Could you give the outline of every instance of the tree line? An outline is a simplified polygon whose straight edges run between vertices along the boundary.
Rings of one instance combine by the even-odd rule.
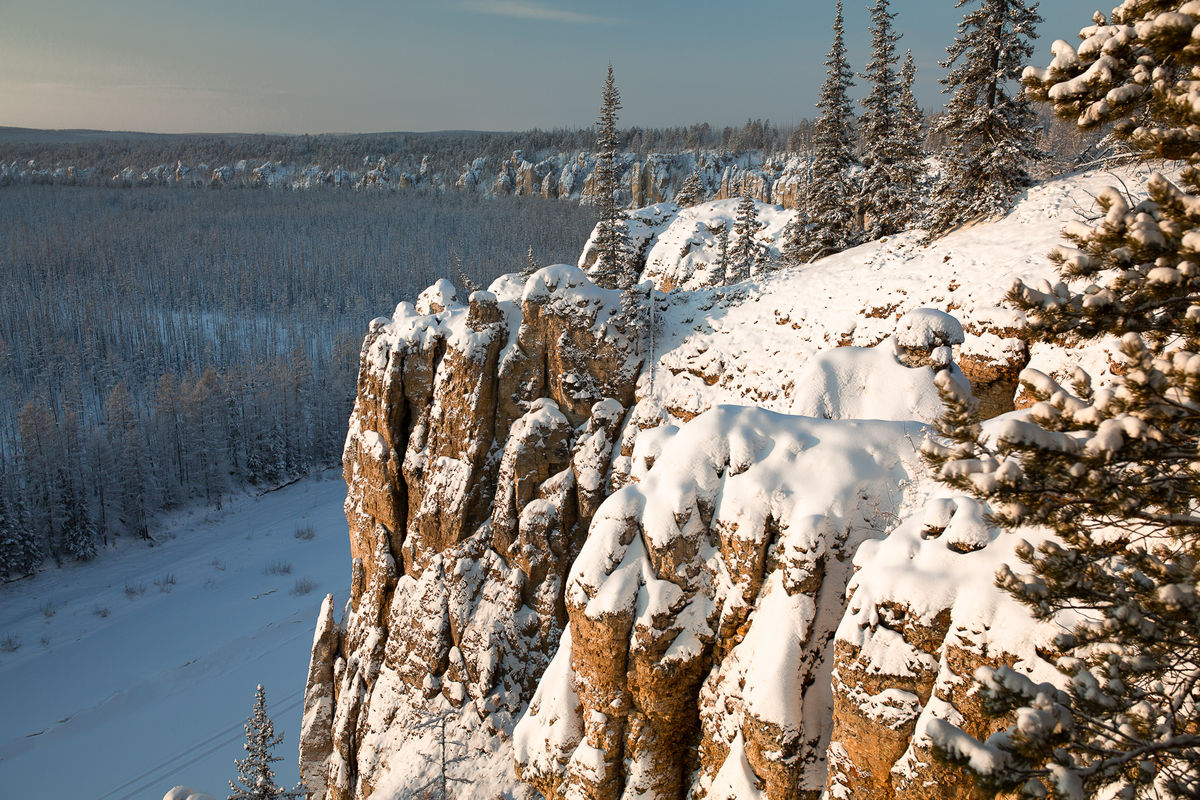
[[[788,230],[784,247],[784,262],[805,263],[864,242],[916,228],[924,228],[932,239],[972,219],[1006,212],[1019,192],[1031,183],[1032,165],[1047,154],[1039,144],[1048,138],[1019,82],[1022,68],[1031,55],[1040,21],[1036,5],[1019,0],[962,0],[957,6],[969,6],[941,66],[947,70],[941,81],[949,97],[943,112],[928,125],[912,94],[916,71],[910,52],[900,59],[899,38],[889,0],[875,0],[871,5],[871,54],[863,72],[855,76],[847,60],[841,0],[835,6],[834,40],[826,61],[827,73],[818,104],[820,114],[814,130],[812,180],[797,220]],[[850,95],[856,77],[866,82],[861,116],[856,117]],[[937,149],[929,147],[930,133],[937,136]]]
[[[129,166],[140,172],[160,164],[216,167],[246,161],[253,166],[269,161],[298,166],[314,164],[351,169],[378,163],[382,159],[414,174],[423,169],[450,177],[450,184],[466,164],[482,157],[494,163],[506,159],[515,151],[544,155],[586,152],[592,148],[595,133],[590,129],[537,129],[518,132],[463,132],[293,135],[242,134],[210,135],[148,134],[126,135],[114,133],[78,141],[67,135],[56,137],[51,131],[0,136],[0,163],[25,165],[32,160],[42,171],[61,166],[94,167],[96,172],[82,182],[103,185]],[[663,128],[630,127],[617,132],[619,150],[643,158],[652,153],[673,153],[710,149],[769,154],[784,151],[800,152],[813,124],[805,120],[796,125],[780,125],[764,119],[748,119],[744,125],[718,128],[706,122]]]
[[[910,51],[899,55],[900,36],[888,0],[873,0],[870,6],[871,53],[862,73],[854,72],[847,57],[842,1],[834,6],[833,37],[815,123],[796,129],[787,146],[805,147],[809,167],[799,194],[798,213],[784,231],[780,258],[773,264],[755,238],[762,227],[750,197],[743,197],[733,229],[720,231],[718,273],[727,284],[758,276],[764,269],[802,265],[859,244],[914,229],[925,229],[927,242],[973,219],[1003,214],[1035,175],[1057,174],[1094,155],[1105,131],[1083,131],[1071,121],[1053,122],[1035,110],[1019,84],[1022,68],[1031,55],[1041,17],[1026,0],[960,0],[958,7],[969,6],[942,63],[947,104],[934,116],[920,108],[913,92],[917,71]],[[623,231],[625,215],[612,199],[619,188],[613,164],[622,145],[614,114],[620,106],[610,67],[602,97],[593,198],[601,217],[593,276],[602,286],[626,288],[636,281],[639,264]],[[682,206],[694,205],[707,199],[700,175],[695,171],[681,182],[674,198]],[[739,141],[768,146],[769,127],[750,119],[741,132]],[[865,83],[860,115],[850,93],[857,79]]]

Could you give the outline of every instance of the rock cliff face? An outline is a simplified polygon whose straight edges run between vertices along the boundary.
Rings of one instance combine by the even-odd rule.
[[[1055,678],[1045,660],[1049,635],[991,584],[996,567],[1013,561],[1018,538],[992,529],[977,502],[944,492],[920,459],[919,446],[941,408],[937,380],[971,384],[985,418],[1013,409],[1016,374],[1029,362],[1050,373],[1105,354],[1026,349],[1019,335],[1024,321],[998,304],[1010,277],[1040,270],[1071,188],[1047,185],[993,229],[957,232],[926,249],[906,235],[734,286],[714,285],[711,228],[727,219],[728,200],[683,210],[664,202],[636,212],[630,228],[657,290],[630,294],[640,310],[620,335],[621,296],[592,286],[580,268],[559,265],[527,276],[507,276],[462,304],[444,281],[372,324],[361,354],[359,391],[344,454],[353,563],[350,601],[340,623],[327,602],[314,640],[301,745],[302,776],[315,797],[415,797],[439,772],[443,740],[451,772],[483,798],[772,798],[973,798],[974,786],[933,758],[925,732],[930,719],[948,717],[979,736],[988,732],[969,677],[980,664],[1010,663],[1041,681]],[[764,244],[772,245],[789,211],[765,212]]]
[[[834,422],[726,406],[703,414],[674,433],[639,442],[633,483],[604,503],[569,578],[567,597],[570,626],[527,714],[516,728],[518,774],[548,797],[619,798],[623,797],[814,798],[823,786],[830,719],[827,708],[832,634],[843,614],[842,594],[854,550],[899,509],[903,493],[887,494],[921,468],[905,438],[921,434],[916,423]]]
[[[312,792],[332,798],[366,797],[387,786],[389,792],[413,791],[433,770],[420,754],[434,736],[428,722],[447,720],[453,741],[505,756],[503,743],[552,655],[566,620],[562,584],[603,493],[609,458],[639,365],[611,323],[618,306],[616,293],[597,289],[576,268],[563,266],[543,269],[525,280],[513,275],[459,304],[452,286],[441,281],[389,318],[374,321],[362,348],[358,395],[344,454],[352,561],[351,595],[343,625],[335,629],[328,607],[314,646],[303,731],[303,779]],[[511,764],[499,763],[494,782],[499,792],[514,790]]]
[[[959,800],[982,797],[962,772],[933,759],[926,728],[931,718],[949,719],[982,739],[1009,724],[985,716],[971,678],[981,665],[1007,664],[1041,681],[1055,680],[1056,670],[1042,655],[1052,651],[1053,626],[1034,623],[1025,609],[991,586],[998,565],[1018,563],[1013,550],[1022,537],[1036,545],[1045,535],[1035,530],[1023,531],[1021,537],[1000,533],[984,523],[984,510],[971,498],[936,493],[883,539],[864,543],[854,558],[856,573],[848,588],[848,610],[836,632],[833,676],[833,728],[829,747],[827,788],[832,799],[877,800],[931,798]]]

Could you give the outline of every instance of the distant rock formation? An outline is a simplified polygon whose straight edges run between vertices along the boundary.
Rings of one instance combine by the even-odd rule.
[[[392,163],[385,158],[373,158],[357,165],[288,163],[266,159],[251,159],[223,165],[190,165],[177,161],[148,166],[128,165],[110,177],[91,165],[45,165],[31,160],[0,163],[0,188],[13,184],[108,185],[125,188],[155,186],[305,190],[322,187],[337,187],[368,191],[398,191],[419,188],[441,192],[459,191],[486,196],[531,196],[590,203],[595,156],[592,152],[527,154],[519,149],[503,159],[479,156],[464,164],[454,175],[432,170],[427,155],[418,162]],[[636,207],[673,200],[685,178],[695,170],[700,178],[705,199],[728,199],[747,193],[760,201],[795,209],[801,202],[808,169],[808,158],[793,154],[733,153],[713,150],[683,153],[652,153],[643,158],[628,152],[618,158],[619,205]]]

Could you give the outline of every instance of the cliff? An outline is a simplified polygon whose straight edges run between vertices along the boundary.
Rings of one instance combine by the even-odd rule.
[[[314,641],[301,744],[302,776],[314,797],[347,798],[418,796],[443,769],[478,797],[665,798],[974,797],[971,785],[932,759],[924,730],[930,718],[948,718],[985,732],[969,678],[978,664],[1008,663],[1047,681],[1046,632],[991,584],[996,566],[1012,561],[1020,538],[994,530],[977,502],[947,493],[929,474],[917,451],[940,407],[939,390],[973,391],[986,418],[1019,410],[1016,374],[1028,365],[1059,376],[1081,360],[1103,375],[1110,353],[1024,346],[1021,318],[1000,304],[1011,279],[1050,274],[1045,257],[1078,199],[1110,178],[1085,174],[1035,187],[1006,220],[956,232],[926,248],[913,233],[875,242],[801,268],[768,271],[734,287],[714,285],[712,228],[728,223],[729,204],[718,200],[683,211],[662,203],[637,214],[637,241],[655,290],[632,296],[641,314],[631,326],[619,293],[597,289],[580,268],[561,265],[503,278],[462,304],[445,281],[372,323],[361,354],[358,393],[344,452],[352,562],[350,601],[339,622],[327,602]],[[771,246],[790,212],[764,208],[764,243]]]
[[[427,722],[452,715],[454,741],[471,741],[472,752],[506,753],[495,737],[505,737],[551,657],[565,621],[560,584],[586,533],[624,408],[631,404],[639,363],[611,322],[619,309],[617,293],[595,288],[576,267],[545,268],[526,280],[511,275],[460,303],[451,285],[441,281],[387,319],[374,320],[362,348],[358,394],[344,452],[352,562],[350,601],[341,627],[333,627],[330,609],[318,633],[307,692],[302,749],[303,778],[312,791],[334,798],[366,796],[429,771],[414,753],[432,733]],[[497,777],[503,790],[512,767],[500,762]]]

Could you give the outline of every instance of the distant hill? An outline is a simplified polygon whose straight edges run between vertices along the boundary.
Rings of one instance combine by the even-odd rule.
[[[103,141],[162,139],[181,136],[176,134],[164,134],[128,131],[108,131],[85,129],[41,129],[6,126],[0,126],[0,145],[31,144],[40,145],[79,144]]]

